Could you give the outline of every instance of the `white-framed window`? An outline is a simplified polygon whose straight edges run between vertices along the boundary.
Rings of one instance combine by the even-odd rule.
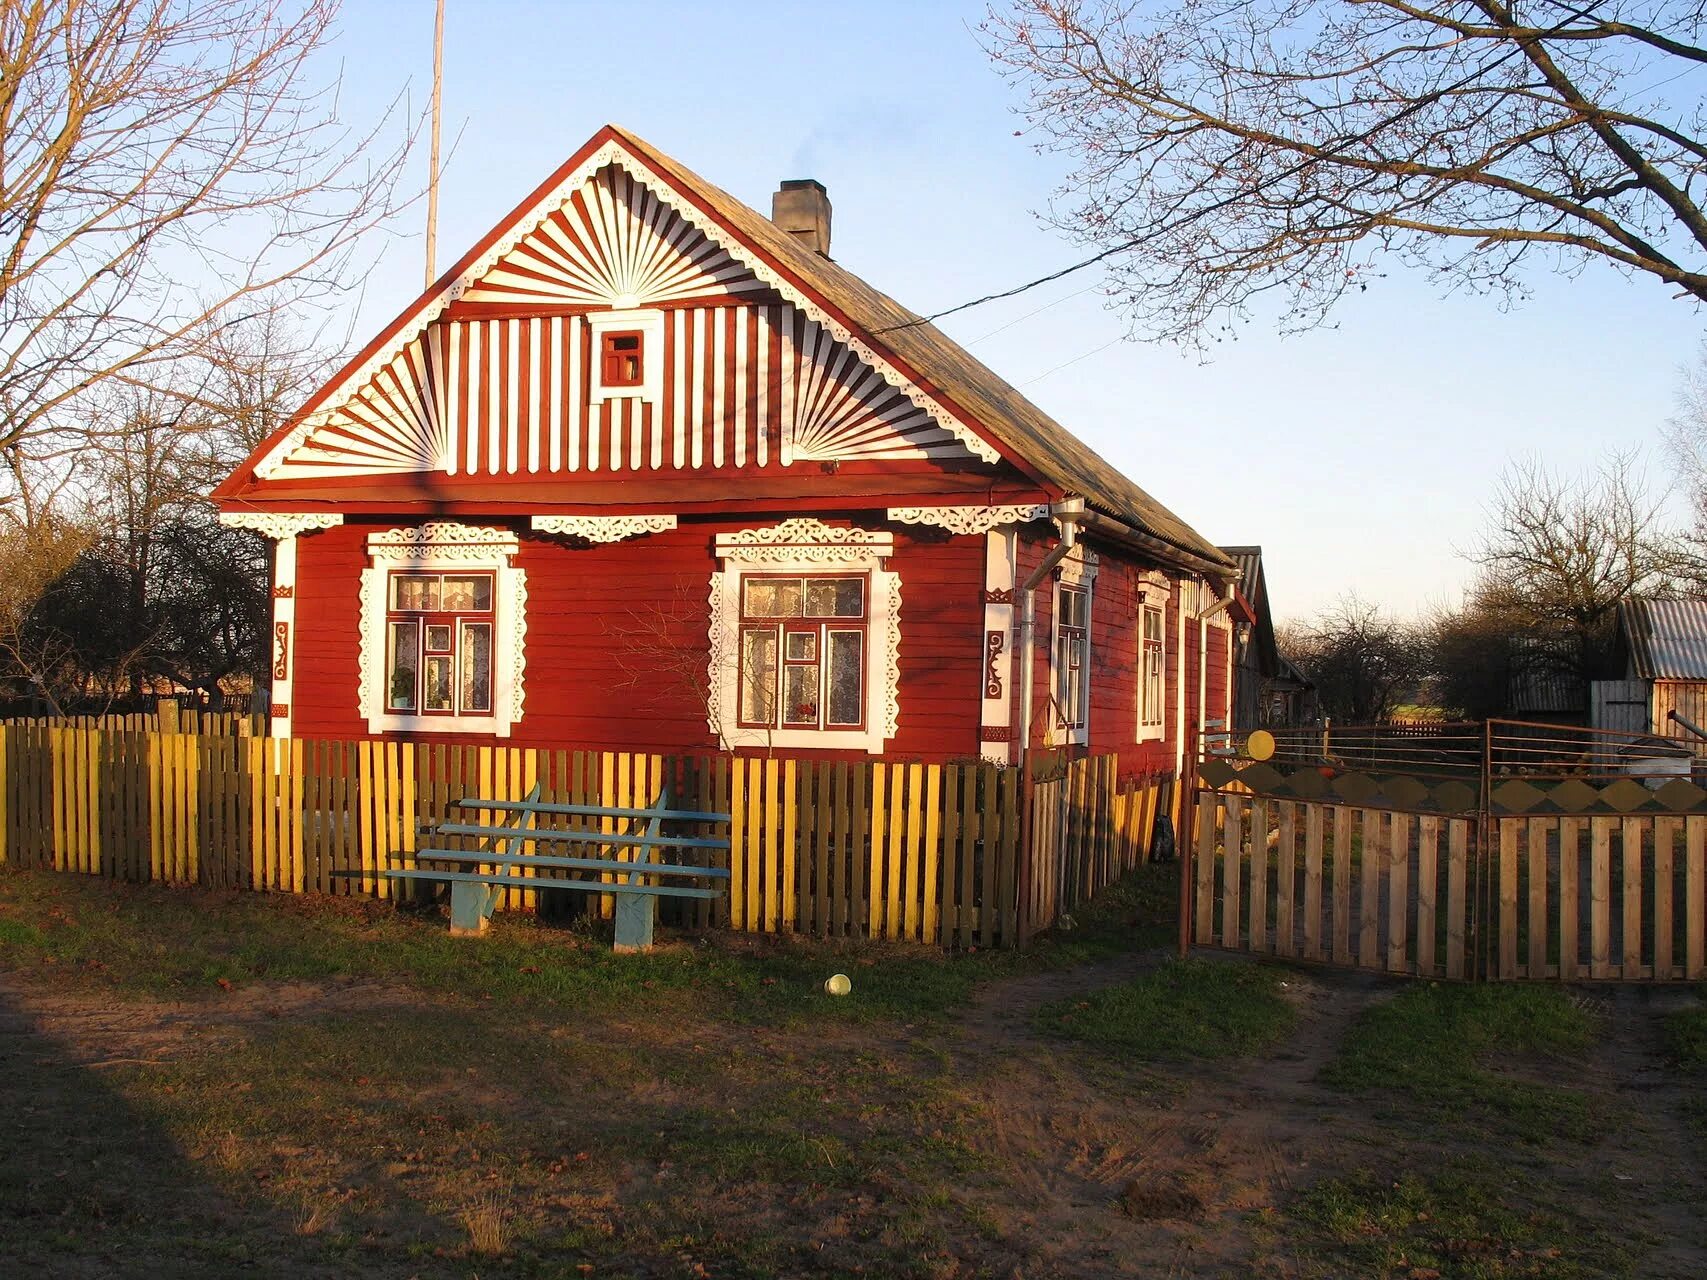
[[[525,617],[525,572],[511,565],[520,545],[510,531],[444,522],[371,534],[367,546],[370,564],[362,573],[359,708],[371,732],[470,733],[506,737],[522,714]]]
[[[644,309],[591,312],[587,317],[592,346],[590,377],[591,401],[599,403],[615,399],[633,398],[652,404],[660,403],[663,383],[665,325],[663,311]]]
[[[836,528],[802,517],[771,527],[718,535],[715,546],[721,566],[711,579],[708,724],[725,747],[824,747],[881,752],[898,727],[899,576],[882,568],[894,548],[891,534],[851,528]]]
[[[1052,617],[1051,681],[1053,741],[1082,745],[1088,743],[1092,676],[1092,609],[1097,557],[1087,548],[1078,547],[1056,569]]]
[[[1166,606],[1168,591],[1166,579],[1158,574],[1145,573],[1139,584],[1136,648],[1136,691],[1137,695],[1136,738],[1141,741],[1165,738],[1166,668]]]

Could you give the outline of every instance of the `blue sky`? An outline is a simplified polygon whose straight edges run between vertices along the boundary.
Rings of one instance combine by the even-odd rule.
[[[945,321],[943,328],[1213,541],[1264,544],[1277,616],[1307,617],[1350,589],[1402,613],[1455,599],[1470,569],[1457,552],[1473,542],[1495,479],[1510,457],[1539,453],[1568,471],[1588,467],[1608,446],[1646,445],[1651,478],[1664,485],[1670,468],[1658,441],[1680,378],[1705,334],[1703,316],[1658,284],[1592,268],[1574,280],[1535,275],[1533,298],[1509,312],[1489,298],[1451,297],[1398,269],[1335,314],[1334,327],[1282,340],[1255,322],[1204,358],[1176,347],[1131,343],[1094,288],[1094,270]],[[833,257],[916,310],[926,313],[1045,274],[1084,255],[1037,220],[1069,164],[1030,147],[1011,91],[981,52],[973,31],[983,7],[955,2],[847,5],[505,3],[446,0],[445,145],[461,133],[441,187],[439,261],[449,263],[606,121],[620,123],[763,212],[779,179],[814,176],[828,187],[834,210]],[[349,0],[332,58],[342,63],[346,114],[368,120],[408,81],[418,107],[430,88],[433,0]],[[415,212],[370,279],[352,324],[363,341],[420,290],[423,213]]]

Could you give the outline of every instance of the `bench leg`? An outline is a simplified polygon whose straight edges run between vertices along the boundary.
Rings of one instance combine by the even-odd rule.
[[[653,925],[657,901],[650,895],[628,893],[616,895],[615,918],[614,951],[620,953],[651,950],[653,943]]]
[[[451,909],[450,932],[453,936],[478,936],[485,933],[489,927],[493,896],[486,885],[473,882],[454,882],[451,886]]]

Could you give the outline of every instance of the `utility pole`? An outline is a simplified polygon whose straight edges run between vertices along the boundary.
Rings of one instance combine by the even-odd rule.
[[[437,0],[434,45],[434,63],[432,89],[429,184],[428,188],[425,269],[425,283],[430,288],[436,277],[435,261],[439,170],[440,164],[440,133],[442,78],[442,58],[445,0]]]

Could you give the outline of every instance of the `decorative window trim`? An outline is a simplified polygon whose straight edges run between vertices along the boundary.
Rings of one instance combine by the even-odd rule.
[[[893,507],[887,510],[887,519],[899,523],[937,526],[956,534],[981,535],[1003,525],[1021,524],[1046,518],[1050,510],[1048,503],[984,506]]]
[[[1098,570],[1097,554],[1080,544],[1057,567],[1053,585],[1051,606],[1050,689],[1051,706],[1050,729],[1051,745],[1088,745],[1092,702],[1095,620],[1095,602],[1094,585]],[[1064,723],[1054,702],[1055,691],[1061,687],[1057,661],[1060,650],[1060,593],[1063,586],[1082,590],[1085,594],[1085,654],[1083,660],[1083,719],[1075,728]]]
[[[1000,461],[1000,452],[821,306],[722,225],[684,197],[614,139],[604,144],[522,215],[466,271],[419,307],[383,346],[339,382],[335,391],[272,447],[255,467],[255,475],[263,480],[277,470],[313,432],[330,421],[339,408],[393,361],[457,300],[607,164],[616,163],[649,188],[714,243],[851,350],[886,381],[988,465]]]
[[[327,529],[341,525],[344,519],[343,514],[322,512],[296,513],[265,511],[229,511],[219,513],[219,522],[228,527],[251,530],[274,540],[281,540],[297,536],[303,533]]]
[[[586,320],[591,337],[590,401],[595,405],[613,400],[633,399],[654,405],[661,403],[663,381],[665,316],[660,309],[631,309],[588,313]],[[604,334],[614,332],[637,331],[642,334],[642,377],[638,384],[605,384],[603,362],[600,356]]]
[[[560,536],[581,538],[593,543],[609,543],[647,534],[672,530],[678,526],[678,517],[672,514],[635,514],[618,516],[565,515],[537,515],[532,517],[531,528],[537,532]]]
[[[1167,732],[1166,704],[1167,696],[1167,664],[1169,649],[1167,606],[1173,594],[1173,584],[1162,571],[1149,569],[1140,572],[1136,588],[1137,594],[1136,629],[1137,633],[1138,663],[1135,685],[1135,741],[1142,742],[1166,740]],[[1143,627],[1145,609],[1160,609],[1162,618],[1161,637],[1161,706],[1157,721],[1152,724],[1145,724],[1143,653],[1144,637]]]
[[[722,566],[710,577],[709,600],[708,725],[724,749],[775,747],[859,750],[878,755],[897,732],[900,655],[900,577],[882,566],[893,551],[892,534],[855,528],[833,528],[810,518],[794,518],[775,526],[716,536],[716,551]],[[810,576],[828,567],[866,572],[869,576],[866,623],[866,704],[864,729],[747,728],[740,725],[739,668],[741,575],[760,567],[765,573]]]
[[[423,526],[395,529],[370,535],[366,545],[371,564],[361,574],[358,685],[359,711],[372,733],[461,733],[508,737],[524,708],[524,668],[527,596],[525,571],[510,564],[519,550],[518,536],[510,530],[431,521]],[[398,566],[429,571],[479,568],[494,573],[493,708],[491,714],[427,715],[386,711],[384,692],[388,577]]]
[[[719,558],[747,563],[773,564],[798,561],[812,565],[849,564],[886,558],[893,553],[893,534],[851,527],[831,527],[811,517],[794,517],[774,526],[716,535],[716,550]]]

